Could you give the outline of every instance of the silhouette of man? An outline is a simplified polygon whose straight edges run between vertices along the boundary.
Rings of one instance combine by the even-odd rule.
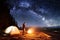
[[[25,21],[23,24],[23,34],[24,36],[25,28]]]

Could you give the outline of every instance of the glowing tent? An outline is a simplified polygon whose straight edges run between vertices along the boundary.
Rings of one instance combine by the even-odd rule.
[[[5,33],[13,35],[17,34],[21,34],[20,33],[19,29],[15,26],[8,26],[10,27],[6,28]]]

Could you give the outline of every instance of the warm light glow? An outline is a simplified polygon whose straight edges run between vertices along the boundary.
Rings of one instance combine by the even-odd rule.
[[[7,29],[6,27],[5,33],[10,33],[10,32],[12,28],[13,27],[8,27]]]
[[[27,33],[30,34],[34,33],[34,29],[33,28],[29,28],[31,29],[28,29]]]
[[[5,33],[13,35],[16,34],[20,34],[20,33],[19,29],[15,26],[12,26],[8,27],[5,31]]]
[[[29,29],[28,32],[30,35],[32,32],[32,30]]]

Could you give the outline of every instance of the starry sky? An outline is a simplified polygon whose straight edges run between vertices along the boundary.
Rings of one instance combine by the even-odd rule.
[[[60,26],[60,0],[8,0],[7,2],[9,3],[10,7],[9,6],[10,10],[10,13],[14,18],[17,23],[17,24],[19,27],[25,22],[27,26],[36,26],[49,27],[56,26]]]

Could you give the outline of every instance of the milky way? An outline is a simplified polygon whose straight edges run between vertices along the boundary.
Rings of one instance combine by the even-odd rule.
[[[11,0],[13,1],[9,0],[8,1],[8,2],[10,5],[11,10],[10,8],[10,14],[14,17],[17,22],[18,26],[20,27],[23,22],[27,22],[25,23],[29,26],[33,25],[32,26],[36,25],[34,26],[42,26],[49,27],[56,26],[60,26],[60,1],[58,0],[53,0],[55,1],[51,0]]]

